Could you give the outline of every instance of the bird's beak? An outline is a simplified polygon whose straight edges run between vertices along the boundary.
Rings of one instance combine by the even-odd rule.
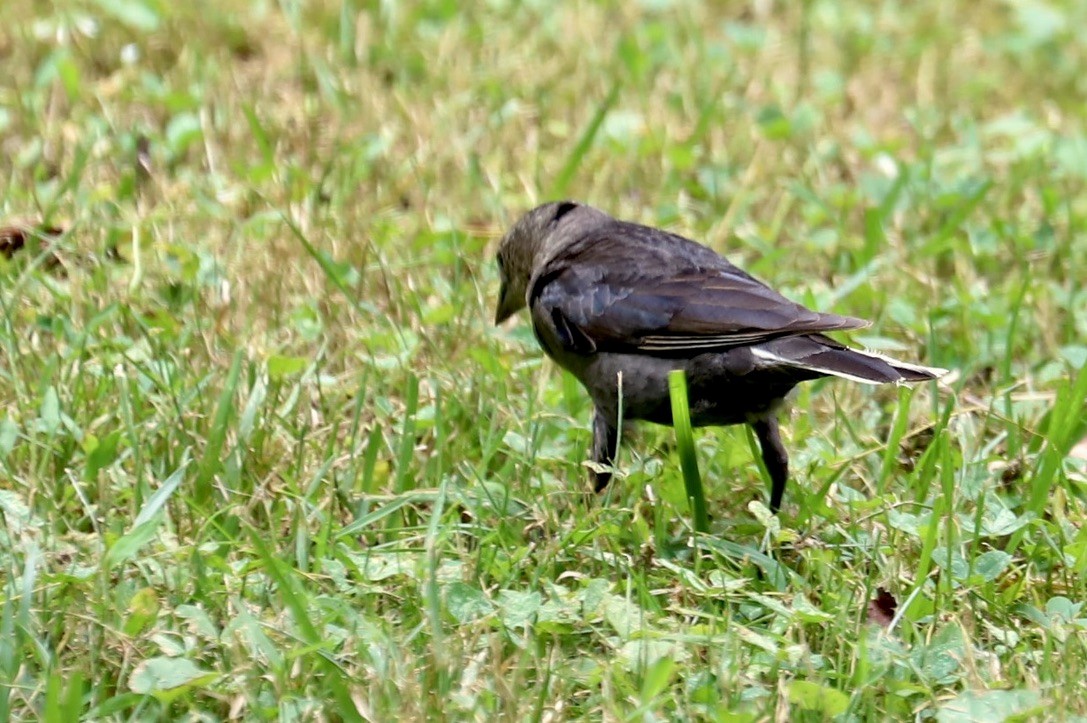
[[[514,312],[509,295],[507,286],[504,282],[500,287],[499,300],[495,315],[495,325],[498,326],[508,319]]]

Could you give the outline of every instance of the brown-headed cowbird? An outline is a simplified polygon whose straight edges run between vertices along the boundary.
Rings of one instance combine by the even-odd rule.
[[[872,384],[931,380],[945,372],[851,349],[822,333],[868,326],[862,319],[814,312],[787,299],[708,248],[676,234],[620,220],[588,205],[565,201],[543,204],[524,215],[505,235],[497,252],[502,284],[494,323],[499,324],[527,305],[535,333],[545,353],[577,377],[594,402],[592,460],[609,467],[615,459],[621,382],[623,419],[672,424],[668,374],[680,368],[686,372],[692,425],[698,426],[750,424],[756,434],[771,481],[770,509],[778,511],[787,481],[788,457],[780,439],[777,416],[787,394],[797,383],[830,375]],[[593,471],[597,492],[610,482],[610,472]]]

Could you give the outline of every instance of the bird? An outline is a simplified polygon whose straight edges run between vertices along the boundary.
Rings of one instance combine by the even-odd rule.
[[[527,306],[536,338],[546,355],[577,378],[593,402],[591,472],[596,492],[602,492],[611,480],[617,448],[620,407],[623,422],[639,420],[672,425],[668,373],[683,369],[687,380],[692,427],[750,425],[758,441],[771,484],[769,509],[779,512],[789,476],[788,454],[781,440],[779,417],[788,394],[798,383],[830,376],[868,384],[923,382],[941,377],[947,370],[900,361],[840,344],[825,333],[863,328],[870,323],[855,317],[817,312],[791,301],[706,246],[675,233],[618,219],[590,205],[569,200],[547,202],[528,211],[508,229],[499,244],[496,258],[501,282],[494,320],[496,327]]]

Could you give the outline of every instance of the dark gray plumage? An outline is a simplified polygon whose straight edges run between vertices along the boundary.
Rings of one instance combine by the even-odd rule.
[[[617,449],[618,375],[622,373],[623,419],[672,424],[668,377],[670,371],[684,368],[688,382],[692,424],[696,426],[750,424],[758,438],[772,483],[770,508],[778,511],[787,480],[788,458],[779,436],[777,413],[789,391],[799,382],[831,375],[866,383],[916,382],[936,378],[945,372],[850,349],[822,333],[868,326],[862,319],[814,312],[785,298],[708,248],[676,234],[619,220],[587,205],[566,201],[543,204],[524,215],[502,239],[498,253],[502,284],[494,323],[499,324],[521,309],[529,307],[534,329],[544,352],[579,379],[594,401],[592,460],[611,466]],[[597,492],[607,486],[611,473],[594,471]]]

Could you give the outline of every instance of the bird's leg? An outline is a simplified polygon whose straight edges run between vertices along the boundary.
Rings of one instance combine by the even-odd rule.
[[[612,466],[615,460],[617,441],[617,429],[607,414],[597,407],[594,411],[593,424],[592,461],[602,465]],[[594,490],[599,493],[607,486],[612,476],[611,472],[598,471],[594,470],[592,474],[594,479]]]
[[[750,423],[759,441],[762,453],[762,458],[771,480],[770,510],[776,514],[780,508],[788,476],[788,455],[781,441],[777,419],[772,417]]]

